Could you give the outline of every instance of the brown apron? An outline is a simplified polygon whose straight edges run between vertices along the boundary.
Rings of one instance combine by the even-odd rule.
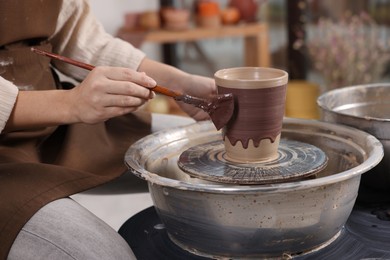
[[[151,117],[149,113],[138,112],[111,119],[104,123],[91,125],[83,124],[36,129],[0,134],[0,259],[5,259],[14,240],[20,230],[33,214],[40,208],[51,201],[74,194],[107,182],[121,175],[126,169],[123,161],[125,152],[132,143],[150,132]],[[30,52],[30,46],[38,46],[47,50],[51,50],[51,46],[47,39],[54,32],[56,21],[61,5],[61,0],[2,0],[0,4],[0,18],[7,23],[0,22],[0,76],[13,82],[21,90],[43,90],[60,88],[61,86],[54,75],[48,58]]]

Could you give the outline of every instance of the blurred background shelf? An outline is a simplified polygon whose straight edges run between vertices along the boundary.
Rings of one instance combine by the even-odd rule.
[[[215,28],[206,28],[196,27],[185,30],[168,30],[134,31],[123,27],[119,29],[117,36],[131,43],[140,39],[141,37],[144,42],[148,42],[164,44],[172,44],[182,42],[194,42],[209,39],[237,37],[242,37],[244,41],[244,62],[245,66],[269,66],[271,58],[270,57],[269,44],[268,27],[266,23],[251,23],[228,26],[222,26]]]

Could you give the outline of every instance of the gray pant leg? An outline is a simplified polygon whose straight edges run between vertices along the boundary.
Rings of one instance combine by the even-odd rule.
[[[8,256],[8,260],[21,260],[50,259],[66,260],[70,259],[85,260],[92,260],[96,259],[103,260],[121,260],[136,259],[131,249],[123,238],[113,229],[86,209],[70,198],[65,198],[54,201],[48,204],[41,209],[28,221],[16,238]]]

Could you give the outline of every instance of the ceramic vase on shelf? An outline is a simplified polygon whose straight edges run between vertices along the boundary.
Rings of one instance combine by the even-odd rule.
[[[228,6],[234,7],[238,9],[240,13],[241,20],[245,22],[255,22],[256,20],[257,13],[258,9],[258,1],[256,0],[230,0],[228,4]]]
[[[195,9],[196,15],[197,25],[201,27],[215,28],[221,26],[220,9],[219,2],[215,1],[198,0],[196,3],[196,7]]]

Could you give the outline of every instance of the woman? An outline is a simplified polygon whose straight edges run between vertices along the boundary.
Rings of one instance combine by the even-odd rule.
[[[141,106],[155,95],[149,90],[156,85],[156,81],[161,84],[192,95],[206,97],[216,92],[212,79],[189,74],[172,67],[146,58],[144,53],[125,42],[108,35],[92,15],[87,0],[7,0],[0,3],[0,114],[0,259],[130,259],[134,256],[126,243],[116,232],[68,197],[73,194],[107,182],[119,176],[126,170],[123,161],[123,157],[130,144],[150,132],[150,115],[142,111]],[[30,50],[32,46],[57,53],[71,58],[95,65],[95,69],[89,72],[76,67],[35,54]],[[53,68],[81,82],[76,87],[60,84]],[[196,120],[207,120],[207,114],[190,106],[182,105],[183,109]]]

